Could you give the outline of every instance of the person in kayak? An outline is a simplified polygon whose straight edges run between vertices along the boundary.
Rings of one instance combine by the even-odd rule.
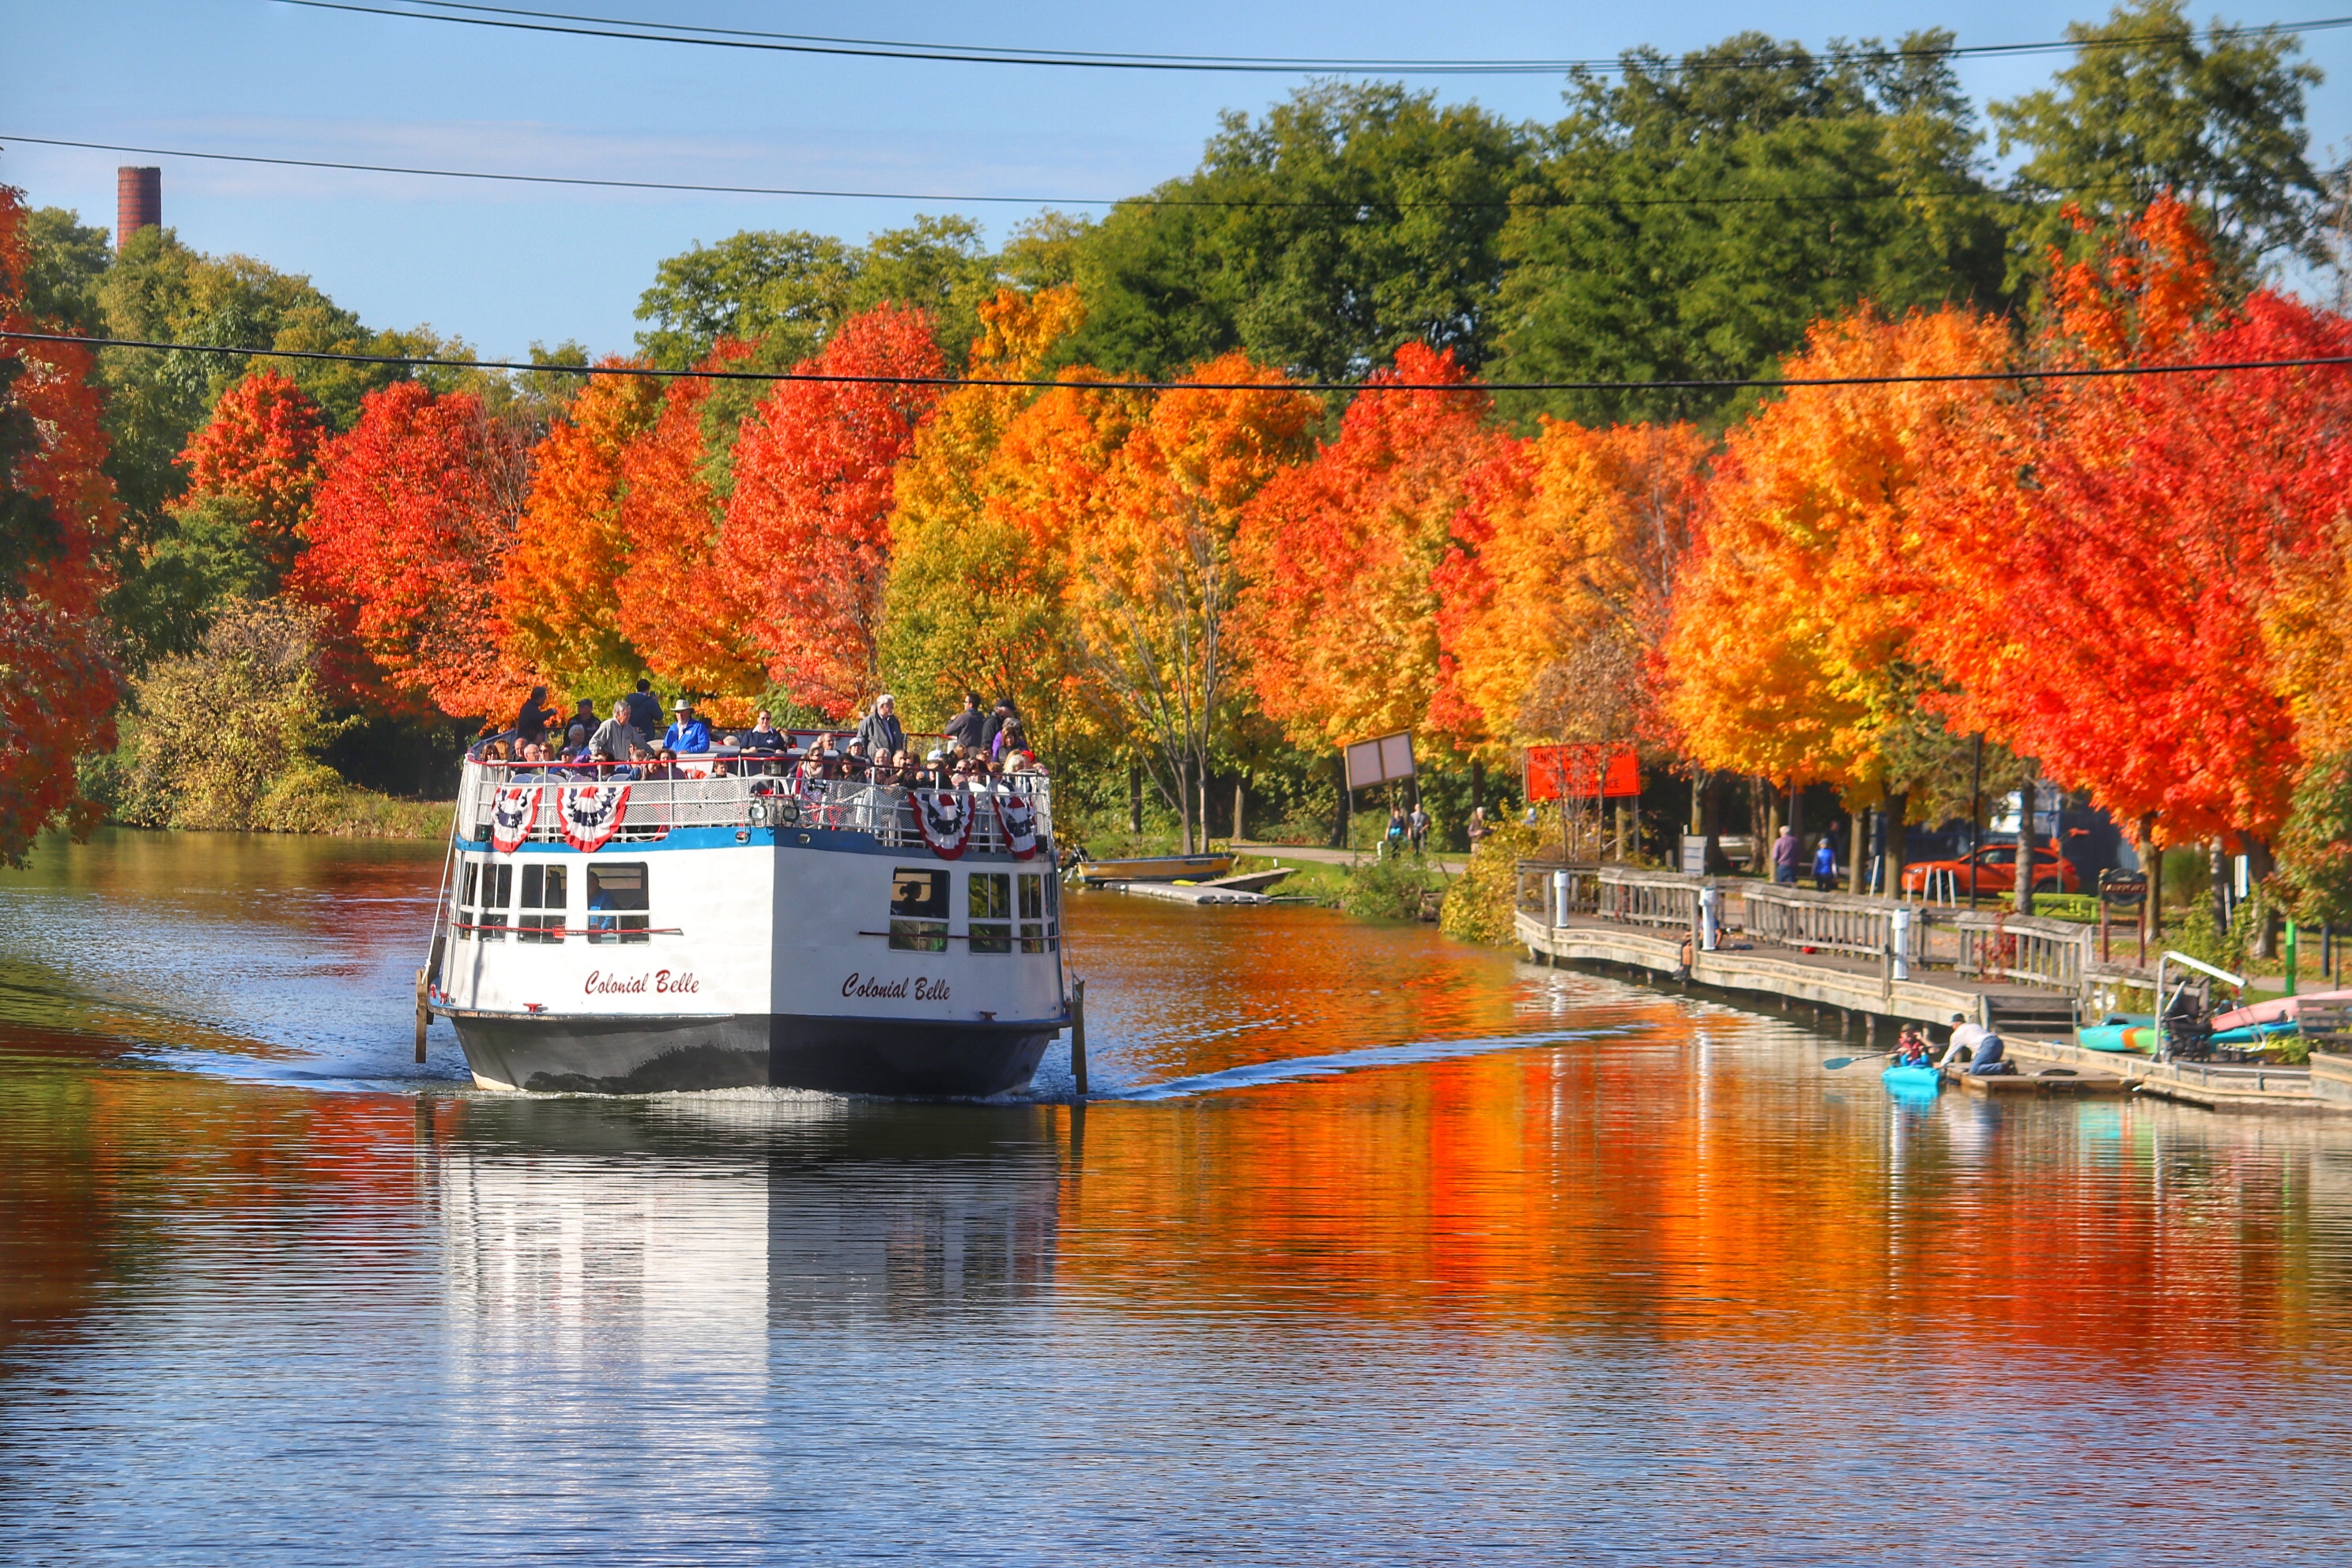
[[[1920,1030],[1912,1026],[1905,1025],[1899,1036],[1896,1054],[1899,1066],[1927,1068],[1934,1066],[1928,1043]]]

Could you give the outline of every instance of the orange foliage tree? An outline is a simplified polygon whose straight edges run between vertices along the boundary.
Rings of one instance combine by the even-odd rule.
[[[505,555],[512,542],[527,490],[528,447],[517,429],[490,416],[478,398],[467,394],[438,395],[413,382],[369,393],[355,427],[326,445],[323,473],[304,531],[306,546],[288,581],[293,595],[318,607],[346,656],[330,673],[348,696],[377,704],[430,705],[452,716],[478,717],[504,711],[518,693],[497,652],[498,587]]]
[[[616,584],[616,619],[620,634],[655,672],[698,692],[738,695],[759,690],[762,670],[742,624],[749,597],[744,585],[718,568],[717,554],[722,500],[712,475],[703,418],[714,383],[691,374],[670,382],[652,426],[631,440],[621,455],[620,530],[626,542],[626,570]],[[697,369],[724,369],[749,355],[751,345],[724,340]]]
[[[1053,749],[1065,742],[1071,681],[1066,604],[1069,532],[1122,433],[1101,419],[1124,406],[1119,398],[1049,393],[1042,398],[1022,387],[963,386],[944,395],[916,431],[912,453],[897,475],[881,651],[883,674],[911,725],[934,730],[957,710],[964,690],[1013,697],[1033,739]],[[984,330],[972,345],[970,374],[992,378],[1033,376],[1049,350],[1083,320],[1076,289],[1059,287],[1030,296],[1007,289],[979,309]]]
[[[1321,405],[1310,395],[1288,389],[1285,377],[1234,353],[1197,367],[1184,381],[1239,387],[1234,390],[1179,389],[1158,393],[1148,415],[1128,436],[1101,483],[1101,523],[1076,540],[1071,580],[1076,649],[1091,696],[1110,734],[1147,743],[1158,762],[1153,773],[1177,812],[1185,845],[1193,843],[1195,792],[1243,684],[1232,623],[1241,582],[1234,544],[1244,507],[1276,473],[1302,456]]]
[[[120,525],[118,500],[102,467],[107,455],[90,352],[72,345],[0,341],[0,862],[20,865],[36,835],[62,816],[81,831],[97,820],[97,808],[79,795],[77,759],[112,746],[119,679],[98,605],[108,582],[100,554]],[[0,184],[0,327],[17,331],[63,331],[67,328],[30,312],[25,302],[29,259],[22,193]]]
[[[911,450],[916,426],[942,389],[918,382],[781,381],[745,420],[734,451],[734,479],[714,563],[743,611],[743,628],[772,679],[795,700],[839,719],[856,710],[876,693],[897,464]],[[828,376],[938,377],[943,366],[928,312],[885,304],[845,320],[820,353],[795,369]]]
[[[1466,500],[1468,479],[1504,438],[1485,425],[1490,399],[1469,392],[1416,391],[1363,394],[1351,402],[1335,438],[1306,463],[1279,473],[1249,502],[1236,538],[1236,556],[1246,585],[1234,621],[1258,704],[1300,746],[1318,751],[1364,737],[1422,726],[1427,719],[1438,676],[1438,596],[1433,574],[1451,541],[1449,525]],[[1469,380],[1451,353],[1409,342],[1371,382],[1466,385]]]
[[[616,613],[617,584],[630,570],[636,550],[622,517],[623,455],[629,443],[649,429],[662,404],[661,387],[652,378],[635,376],[591,377],[534,449],[530,490],[513,548],[506,557],[498,591],[501,654],[518,676],[549,683],[559,691],[604,697],[618,692],[646,666],[643,658],[623,632]]]
[[[1538,698],[1570,670],[1601,687],[1614,676],[1617,689],[1586,691],[1591,708],[1614,718],[1570,739],[1615,741],[1651,731],[1643,661],[1663,633],[1679,566],[1687,550],[1709,447],[1689,425],[1589,428],[1547,418],[1533,440],[1503,442],[1466,483],[1467,500],[1454,521],[1455,542],[1433,574],[1442,658],[1432,718],[1461,744],[1497,762],[1517,742],[1562,739],[1564,714],[1538,711]],[[1596,648],[1622,657],[1593,658]]]
[[[1909,758],[1934,753],[1926,742],[1943,727],[1921,704],[1933,687],[1911,638],[1922,611],[1913,515],[1919,484],[1943,452],[1947,433],[1980,416],[1984,384],[1915,384],[1794,388],[1733,431],[1706,497],[1696,546],[1662,646],[1663,710],[1688,755],[1702,767],[1764,775],[1785,786],[1820,781],[1838,785],[1857,804],[1885,805],[1898,824],[1913,777]],[[2006,329],[1995,320],[1951,309],[1890,322],[1866,309],[1815,328],[1806,351],[1785,363],[1789,378],[1963,373],[1997,368],[2010,353]]]

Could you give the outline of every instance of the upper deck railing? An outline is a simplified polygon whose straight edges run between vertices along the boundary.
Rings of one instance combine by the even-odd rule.
[[[815,769],[781,757],[704,755],[668,763],[611,765],[467,761],[461,778],[457,823],[465,837],[500,843],[638,843],[657,840],[677,828],[709,827],[827,829],[865,833],[889,847],[950,847],[961,853],[1022,852],[1052,841],[1051,782],[1037,772],[998,775],[986,782],[935,788],[929,774],[916,784],[820,776]],[[928,800],[929,827],[918,818],[918,792]]]

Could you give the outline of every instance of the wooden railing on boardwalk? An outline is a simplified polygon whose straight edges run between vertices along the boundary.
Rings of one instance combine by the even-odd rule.
[[[1699,890],[1709,884],[1706,879],[1668,871],[1612,864],[1598,868],[1598,917],[1617,923],[1689,931],[1697,918]]]
[[[1908,910],[1905,958],[1911,963],[1926,963],[1927,925],[1925,910],[1895,900],[1805,889],[1792,886],[1749,883],[1743,888],[1744,933],[1751,942],[1874,959],[1891,951],[1898,910]]]
[[[1593,862],[1525,860],[1517,862],[1517,908],[1555,926],[1568,916],[1594,914],[1597,905],[1599,865]],[[1566,873],[1568,894],[1565,909],[1557,908],[1555,875]]]
[[[2042,918],[1968,910],[1956,917],[1962,939],[1957,972],[1988,980],[2000,980],[2081,994],[2095,942],[2095,930],[2082,924]]]

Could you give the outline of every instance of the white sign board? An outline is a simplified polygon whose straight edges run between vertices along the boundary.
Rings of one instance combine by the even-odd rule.
[[[1409,731],[1349,744],[1343,752],[1349,788],[1353,790],[1412,777],[1415,770]]]
[[[1702,876],[1706,873],[1706,854],[1707,840],[1704,835],[1684,835],[1680,841],[1680,868],[1685,875]]]

